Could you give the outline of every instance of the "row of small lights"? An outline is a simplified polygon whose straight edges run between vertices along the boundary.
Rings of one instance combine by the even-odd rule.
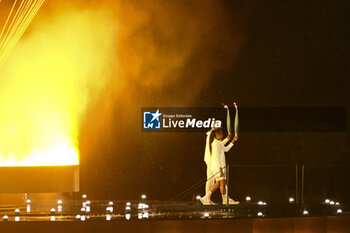
[[[31,212],[31,201],[32,200],[28,199],[26,201],[26,212],[29,213]],[[21,209],[17,208],[15,210],[15,221],[20,221],[20,215],[19,217],[20,210]],[[58,212],[62,212],[62,200],[58,200],[57,203],[58,204],[57,208]],[[3,218],[4,221],[7,221],[8,219],[8,215],[4,215]],[[51,221],[55,221],[55,217],[56,216],[52,215],[50,219]],[[55,208],[52,208],[51,210],[51,214],[53,214],[56,212]]]
[[[335,202],[331,200],[327,199],[326,198],[325,203],[333,206],[333,205],[338,206],[341,204],[339,202]],[[340,209],[337,209],[337,213],[340,214],[342,213],[342,209],[338,208]]]
[[[148,218],[148,211],[145,210],[149,208],[148,204],[140,203],[139,202],[138,209],[143,211],[143,212],[138,214],[138,218],[140,219],[144,218]],[[114,210],[114,206],[113,208],[114,203],[111,200],[106,208],[107,215],[106,213],[106,220],[109,221],[112,219],[112,215]],[[131,203],[127,201],[125,209],[126,211],[125,217],[128,221],[131,217],[131,213],[130,215],[131,207]],[[81,210],[83,212],[90,212],[90,201],[87,201],[82,203],[83,206]],[[85,215],[79,215],[79,213],[76,217],[76,219],[80,219],[81,221],[85,221],[86,219]],[[147,198],[145,194],[144,193],[141,197],[142,200],[145,200]],[[85,194],[82,196],[84,200],[85,199],[88,197]]]
[[[138,206],[138,219],[147,218],[148,218],[148,211],[149,205],[144,203],[139,203]],[[113,202],[109,202],[109,206],[106,209],[107,213],[106,218],[107,221],[109,221],[112,219],[113,207]],[[128,220],[130,220],[131,216],[131,203],[129,202],[126,203],[125,212],[126,210],[125,218]],[[144,200],[147,198],[145,194],[143,194],[142,196],[141,194],[141,199]]]
[[[339,206],[340,204],[339,202],[335,202],[328,199],[326,199],[325,202],[326,204]],[[267,205],[267,203],[262,201],[258,201],[257,205]],[[293,197],[291,197],[288,199],[290,203],[294,203],[294,201],[295,201]],[[303,215],[307,215],[309,214],[308,210],[304,209],[303,211]],[[247,202],[250,202],[251,200],[251,198],[252,197],[248,196],[245,198]],[[257,215],[259,217],[263,217],[264,215],[262,212],[258,212]],[[203,217],[207,218],[209,217],[209,213],[205,212],[207,213],[204,213]],[[342,213],[342,209],[337,209],[337,213],[340,214]],[[198,200],[202,197],[198,195],[196,197],[197,201]]]
[[[144,203],[139,203],[138,208],[139,212],[138,215],[138,219],[148,218],[148,210],[149,206]],[[90,213],[91,210],[90,206],[91,202],[87,200],[87,194],[82,195],[83,200],[82,205],[81,212]],[[107,211],[106,220],[109,221],[112,219],[113,207],[113,203],[114,202],[110,201],[106,210]],[[125,209],[128,212],[124,215],[128,221],[131,217],[130,210],[131,212],[131,203],[127,201]],[[57,200],[57,211],[62,213],[62,200]],[[31,209],[31,200],[29,199],[25,202],[27,203],[26,210],[27,213],[30,213]],[[20,221],[20,216],[19,218],[20,209],[16,208],[15,211],[15,221]],[[339,206],[340,204],[339,202],[335,202],[327,199],[325,201],[326,204]],[[55,212],[56,212],[55,208],[51,208],[51,216],[50,220],[55,222]],[[83,213],[82,215],[78,214],[75,219],[79,219],[82,221],[86,221],[86,217]],[[262,201],[258,201],[258,205],[267,205],[267,203]],[[247,202],[251,201],[251,197],[249,195],[245,198]],[[303,211],[303,215],[307,215],[310,213],[306,209]],[[256,216],[262,217],[264,216],[262,212],[258,212]],[[290,196],[289,201],[290,203],[294,203],[294,198]],[[209,213],[205,212],[204,215],[205,218],[209,217]],[[8,216],[4,215],[2,220],[8,220]],[[340,214],[342,213],[342,209],[337,209],[337,213]],[[144,194],[140,197],[144,200],[146,199],[146,195]],[[195,198],[198,200],[201,199],[199,195]]]
[[[83,201],[81,210],[82,214],[80,214],[76,215],[76,219],[80,219],[81,221],[85,221],[87,217],[83,214],[86,213],[90,213],[91,209],[90,205],[92,201],[86,200],[88,195],[84,194],[82,196]],[[148,204],[143,203],[139,203],[138,208],[138,209],[142,212],[138,213],[138,219],[147,218],[148,218],[148,211],[147,209],[149,208]],[[114,202],[110,201],[106,210],[107,211],[106,220],[109,221],[112,219],[113,207],[113,203]],[[128,221],[131,217],[131,213],[130,215],[131,207],[131,203],[127,201],[125,210],[127,211],[125,217]],[[31,212],[31,200],[27,198],[26,203],[26,212],[29,213]],[[20,209],[16,207],[15,212],[15,221],[20,221],[20,215],[19,217]],[[52,207],[51,211],[51,215],[52,214],[50,218],[51,221],[55,221],[55,215],[56,209]],[[62,200],[58,200],[57,203],[58,204],[57,209],[58,212],[62,212]],[[145,194],[144,194],[140,196],[143,201],[147,198]],[[7,221],[8,219],[8,215],[4,215],[2,220]]]
[[[340,204],[339,202],[335,202],[328,199],[326,199],[325,202],[325,204],[328,204],[334,206],[332,205],[339,206]],[[343,212],[342,209],[338,208],[336,212],[339,214],[341,214]],[[307,215],[309,214],[308,210],[304,210],[303,213],[303,215]]]

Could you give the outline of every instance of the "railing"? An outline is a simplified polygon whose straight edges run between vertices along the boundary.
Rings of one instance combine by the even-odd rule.
[[[256,201],[283,203],[292,197],[296,203],[300,204],[301,197],[299,193],[301,189],[300,184],[300,173],[299,175],[300,165],[281,165],[277,164],[269,165],[254,165],[248,164],[244,165],[240,164],[229,164],[227,167],[227,182],[229,194],[230,194],[235,198],[242,199],[247,196],[249,196]]]
[[[320,165],[307,165],[303,164],[285,165],[257,165],[229,164],[226,169],[227,175],[228,196],[231,194],[234,199],[244,200],[246,196],[251,196],[253,202],[261,201],[278,204],[289,202],[289,198],[293,198],[291,202],[295,204],[302,210],[304,205],[315,204],[321,204],[327,199],[336,202],[350,203],[350,164]],[[207,179],[203,178],[170,200],[181,200],[191,195],[195,198],[195,194],[203,193],[206,180]]]
[[[268,198],[270,202],[282,203],[287,201],[290,197],[294,198],[295,203],[302,209],[305,204],[320,204],[328,199],[335,202],[350,202],[350,190],[349,186],[350,182],[350,164],[344,164],[308,165],[303,164],[287,165],[251,165],[229,164],[226,169],[227,173],[227,179],[228,191],[233,195],[237,195],[240,197],[251,194],[256,196],[256,198]],[[234,187],[236,183],[237,188]]]

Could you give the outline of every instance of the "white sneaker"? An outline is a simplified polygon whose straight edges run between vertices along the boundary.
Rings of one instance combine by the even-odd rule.
[[[237,205],[241,202],[237,201],[233,200],[234,199],[229,198],[229,205]],[[225,198],[227,197],[223,198],[222,204],[225,205],[227,204],[227,198]]]
[[[210,205],[211,201],[206,195],[204,196],[203,197],[199,199],[203,206],[204,205]]]

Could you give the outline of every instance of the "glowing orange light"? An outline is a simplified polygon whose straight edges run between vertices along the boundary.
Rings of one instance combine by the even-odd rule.
[[[110,27],[111,20],[108,15],[97,10],[92,12],[80,11],[65,12],[47,20],[38,22],[32,29],[28,37],[19,42],[12,54],[0,69],[0,166],[29,166],[74,165],[79,164],[79,150],[78,140],[80,123],[91,94],[98,92],[105,83],[104,77],[108,74],[108,65],[113,53],[114,33],[115,27]]]

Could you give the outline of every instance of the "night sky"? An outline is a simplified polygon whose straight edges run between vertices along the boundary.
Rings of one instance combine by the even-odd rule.
[[[125,79],[126,90],[112,101],[112,113],[105,123],[99,122],[100,109],[106,107],[107,92],[90,107],[80,135],[81,161],[81,190],[94,198],[135,199],[145,192],[150,199],[168,200],[206,176],[206,168],[203,159],[205,143],[205,133],[145,133],[140,130],[140,107],[217,107],[224,103],[231,104],[234,100],[242,107],[350,107],[349,52],[349,27],[346,15],[350,9],[348,1],[320,1],[220,1],[220,10],[203,5],[199,1],[186,5],[185,1],[161,3],[162,7],[151,14],[153,24],[148,24],[136,35],[142,38],[145,29],[159,46],[168,45],[172,39],[163,35],[157,24],[169,10],[166,28],[176,28],[174,34],[178,36],[170,53],[183,53],[192,19],[199,24],[203,21],[205,32],[192,35],[191,43],[197,43],[184,65],[166,74],[172,81],[163,86],[156,85],[163,80],[154,80],[146,87],[140,84],[140,79]],[[293,195],[295,163],[304,163],[306,167],[306,201],[324,200],[324,194],[346,201],[350,190],[345,187],[350,178],[346,168],[318,168],[310,165],[349,164],[350,140],[348,132],[273,132],[242,132],[235,146],[227,155],[227,163],[256,165],[281,164],[291,166],[285,169],[277,168],[232,168],[230,194],[241,201],[247,193],[258,199],[281,201],[289,194]],[[172,8],[182,11],[187,9],[186,18],[173,12]],[[140,4],[140,11],[152,9],[152,4]],[[92,127],[100,132],[93,138],[89,132]],[[204,185],[193,192],[203,195]],[[148,77],[146,68],[139,78]],[[130,49],[132,55],[143,50]],[[244,124],[245,119],[240,117],[240,123]],[[92,142],[96,145],[93,150],[90,146]],[[184,200],[193,199],[190,194]],[[208,71],[208,64],[214,64]]]

